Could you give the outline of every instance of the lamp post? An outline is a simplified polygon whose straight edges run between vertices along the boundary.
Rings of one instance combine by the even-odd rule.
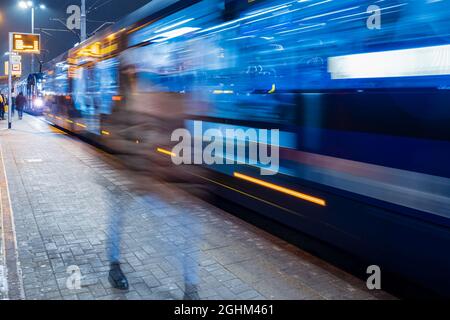
[[[85,41],[87,37],[86,34],[86,0],[81,0],[81,17],[80,22],[81,42]]]
[[[31,33],[34,34],[35,30],[35,9],[40,8],[38,9],[45,10],[46,8],[47,7],[43,4],[39,4],[37,7],[33,1],[19,1],[18,6],[22,9],[31,9]],[[34,72],[34,53],[31,58],[31,70],[30,74]]]

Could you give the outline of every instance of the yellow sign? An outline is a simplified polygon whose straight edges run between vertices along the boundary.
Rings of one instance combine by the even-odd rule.
[[[12,76],[16,76],[20,77],[22,74],[22,67],[21,63],[13,63],[12,66]],[[5,61],[5,75],[8,75],[9,73],[9,62],[7,61]]]
[[[14,33],[12,34],[13,48],[13,52],[24,53],[28,53],[39,54],[40,52],[40,35],[38,34],[24,34]]]

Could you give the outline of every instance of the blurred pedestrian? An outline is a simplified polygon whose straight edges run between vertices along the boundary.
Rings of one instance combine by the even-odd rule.
[[[6,99],[4,95],[0,92],[0,116],[1,120],[5,120],[5,111]]]
[[[11,99],[11,116],[14,117],[15,109],[15,102],[16,98],[14,93],[14,89],[13,88]]]
[[[124,89],[120,108],[115,108],[109,118],[111,131],[120,132],[114,139],[114,149],[120,153],[122,176],[127,177],[127,191],[133,195],[129,201],[123,191],[115,188],[109,189],[112,195],[109,203],[113,203],[108,220],[108,255],[110,263],[109,282],[116,289],[127,290],[129,286],[127,278],[121,267],[121,251],[128,246],[123,243],[122,235],[128,227],[125,217],[130,215],[133,210],[144,210],[148,214],[152,215],[152,209],[155,205],[155,201],[164,203],[173,210],[179,213],[180,227],[171,231],[167,241],[161,241],[159,231],[155,229],[150,229],[147,235],[149,241],[153,243],[158,250],[154,254],[154,259],[159,258],[163,261],[168,261],[174,266],[178,266],[184,281],[184,300],[199,300],[198,290],[199,280],[199,261],[200,247],[197,239],[201,231],[200,222],[195,214],[186,209],[183,205],[178,205],[180,198],[177,193],[167,181],[171,181],[169,173],[178,178],[183,174],[178,169],[175,175],[175,167],[155,153],[150,156],[148,150],[156,150],[158,146],[169,146],[171,133],[184,125],[184,110],[185,104],[182,99],[168,95],[151,96],[145,93],[140,93],[138,83],[138,69],[135,64],[135,59],[139,53],[135,51],[127,51],[121,57],[120,82]],[[161,105],[171,106],[171,113],[166,112],[159,107]],[[138,137],[152,137],[144,141],[140,141]],[[159,220],[160,216],[155,215],[154,220]]]
[[[20,92],[18,96],[16,98],[15,105],[18,113],[19,119],[20,120],[22,120],[23,114],[23,110],[27,102],[27,100],[25,96],[24,97],[23,92]]]

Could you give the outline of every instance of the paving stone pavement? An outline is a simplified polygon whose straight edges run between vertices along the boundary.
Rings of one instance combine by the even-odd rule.
[[[37,118],[25,116],[24,120],[15,122],[13,130],[5,130],[0,123],[0,139],[10,190],[24,294],[27,299],[183,299],[186,274],[199,277],[198,294],[201,299],[389,299],[394,298],[382,291],[368,291],[362,281],[307,253],[235,217],[187,194],[176,187],[157,184],[151,194],[139,195],[131,191],[129,178],[117,169],[111,156],[52,127]],[[112,245],[111,237],[115,231],[121,236],[121,258],[123,269],[130,283],[130,288],[126,293],[113,289],[108,281],[109,261],[107,251]],[[69,289],[70,266],[79,267],[82,276],[81,288]],[[110,222],[118,215],[122,216],[121,228],[111,229]]]

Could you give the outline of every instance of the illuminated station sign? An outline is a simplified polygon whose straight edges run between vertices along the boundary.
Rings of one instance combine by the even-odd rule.
[[[12,38],[13,52],[22,53],[28,53],[39,54],[40,52],[40,35],[38,34],[29,34],[17,33],[13,33]]]
[[[22,65],[19,61],[19,63],[13,63],[11,67],[12,72],[12,76],[20,77],[22,74]],[[8,75],[9,73],[9,62],[7,61],[6,60],[4,66],[5,68],[5,72],[4,70],[5,75]]]

